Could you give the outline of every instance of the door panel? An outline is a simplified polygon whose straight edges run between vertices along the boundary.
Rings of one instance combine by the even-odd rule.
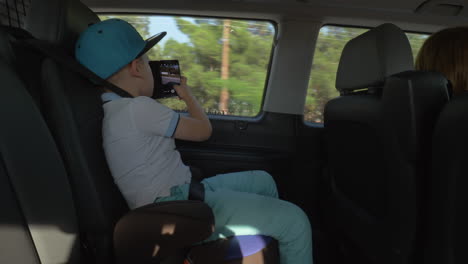
[[[307,126],[302,120],[303,116],[266,112],[257,120],[226,118],[212,118],[213,134],[207,142],[197,142],[177,141],[177,145],[185,164],[200,168],[206,177],[222,173],[249,170],[265,170],[273,176],[277,184],[281,198],[297,204],[307,211],[310,216],[319,214],[313,212],[317,210],[318,192],[323,157],[321,147],[322,128]]]

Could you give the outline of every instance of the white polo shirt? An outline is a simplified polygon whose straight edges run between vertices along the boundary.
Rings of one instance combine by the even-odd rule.
[[[180,117],[178,113],[148,97],[142,96],[134,98],[123,98],[114,93],[104,93],[102,96],[104,112],[102,131],[103,135],[103,145],[107,161],[115,182],[125,198],[130,208],[136,208],[153,202],[158,197],[169,196],[171,187],[191,182],[191,173],[189,167],[184,165],[176,148],[173,137]]]

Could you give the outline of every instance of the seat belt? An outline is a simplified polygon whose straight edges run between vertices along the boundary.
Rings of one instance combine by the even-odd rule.
[[[107,81],[88,69],[73,58],[67,54],[63,52],[61,48],[55,46],[45,41],[39,40],[35,38],[28,32],[22,29],[6,26],[0,26],[6,31],[18,39],[17,43],[33,49],[45,55],[55,61],[60,65],[63,66],[89,80],[95,84],[106,88],[122,97],[133,98],[132,95],[123,89]]]
[[[202,171],[198,168],[191,166],[190,165],[190,170],[192,177],[191,176],[191,181],[189,187],[189,191],[188,198],[189,200],[202,201],[203,203],[205,196],[205,190],[204,186],[201,182],[201,181],[204,177]]]
[[[190,183],[189,189],[189,193],[188,198],[190,200],[198,201],[202,201],[203,202],[205,198],[205,192],[204,185],[200,182],[196,180],[192,179]]]

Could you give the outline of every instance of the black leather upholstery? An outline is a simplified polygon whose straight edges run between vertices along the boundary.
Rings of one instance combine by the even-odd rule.
[[[180,249],[188,248],[197,243],[207,238],[212,233],[214,226],[214,218],[210,207],[203,203],[196,201],[171,201],[156,205],[152,204],[135,209],[130,212],[123,218],[119,222],[115,228],[114,239],[116,263],[135,263],[146,264],[157,263],[177,254]]]
[[[51,59],[42,60],[39,80],[34,81],[42,83],[40,93],[35,88],[29,91],[36,95],[49,126],[53,132],[66,165],[73,191],[83,242],[88,250],[88,254],[97,255],[99,259],[112,259],[112,238],[113,228],[118,219],[128,211],[126,203],[114,183],[107,167],[102,148],[100,127],[103,114],[98,90],[88,81],[58,66]],[[37,37],[45,39],[56,45],[69,48],[70,54],[81,31],[89,24],[99,21],[98,17],[78,1],[68,0],[60,1],[49,0],[45,1],[33,1],[31,5],[31,11],[26,22],[26,28]],[[35,79],[28,76],[24,79]]]
[[[459,264],[468,262],[468,256],[466,252],[466,239],[468,235],[468,216],[467,209],[468,168],[467,164],[468,156],[468,92],[455,97],[451,101],[443,110],[437,123],[433,139],[433,153],[431,183],[428,193],[428,213],[427,218],[428,224],[425,233],[425,263],[431,264],[436,263]]]
[[[0,263],[24,263],[39,264],[39,257],[35,251],[35,247],[31,237],[26,223],[22,214],[21,208],[10,182],[8,174],[4,165],[0,163],[0,205],[2,209],[0,213],[0,242],[2,245],[0,248]],[[5,64],[1,63],[0,62],[0,73]]]
[[[29,10],[30,0],[16,0],[14,1],[4,1],[0,2],[0,24],[9,26],[22,28],[24,24],[24,20],[28,9]]]
[[[112,238],[113,228],[117,222],[128,210],[126,203],[114,183],[106,162],[102,147],[101,128],[103,113],[99,90],[87,80],[63,68],[47,58],[42,65],[42,90],[41,103],[49,126],[53,132],[70,175],[70,181],[74,190],[74,197],[78,213],[82,239],[90,254],[102,263],[113,259],[112,244]],[[31,11],[26,22],[26,27],[33,35],[65,48],[72,54],[74,45],[81,31],[85,29],[88,25],[99,21],[98,17],[85,6],[75,0],[49,0],[45,1],[33,1]],[[40,22],[46,12],[50,14],[45,22]]]
[[[354,80],[349,87],[342,83],[341,89],[345,91],[345,95],[330,101],[325,108],[325,128],[328,163],[328,172],[332,187],[333,205],[337,227],[341,229],[344,235],[358,250],[363,258],[359,260],[373,263],[407,263],[414,253],[414,245],[418,230],[417,221],[420,220],[422,191],[418,187],[428,173],[427,166],[431,146],[430,137],[437,117],[444,104],[448,101],[447,82],[443,76],[437,73],[409,71],[389,76],[380,76],[386,69],[377,69],[379,79],[366,77],[362,80]],[[404,34],[401,30],[397,39],[402,40],[398,45],[399,49],[410,49],[408,41],[403,39]],[[386,35],[379,26],[379,34],[366,33],[374,41],[383,41],[377,37]],[[367,46],[363,45],[360,52],[361,56],[375,56],[374,52],[366,53]],[[354,57],[356,67],[368,68],[358,57]],[[394,65],[403,65],[400,69],[404,71],[411,67],[405,63],[389,62]],[[386,54],[386,60],[401,60],[400,56],[393,57]],[[362,89],[367,81],[367,87],[364,91],[353,92],[354,89]],[[388,63],[372,65],[385,68]],[[389,28],[395,36],[395,25]],[[362,42],[366,35],[357,38]],[[359,45],[350,51],[355,52]],[[410,55],[404,61],[412,59]]]
[[[0,215],[0,238],[1,242],[0,263],[80,263],[78,231],[74,205],[65,169],[58,151],[50,133],[38,109],[15,70],[13,61],[5,61],[5,58],[12,58],[8,35],[3,30],[0,34],[1,53],[7,50],[10,54],[0,54],[0,77],[2,81],[0,88],[0,122],[3,126],[0,130],[0,205],[2,209]]]
[[[76,41],[78,38],[80,33],[93,23],[99,21],[99,19],[94,12],[93,12],[78,0],[32,0],[30,7],[30,11],[25,22],[25,28],[35,36],[36,38],[46,40],[64,48],[71,54],[73,54]]]
[[[43,92],[42,102],[45,115],[63,156],[70,176],[70,181],[74,189],[74,195],[80,221],[80,225],[84,241],[94,254],[97,254],[100,261],[112,259],[112,239],[113,227],[117,222],[128,210],[126,203],[115,184],[108,168],[102,148],[101,128],[103,113],[98,90],[88,81],[62,68],[50,60],[45,60],[43,64],[42,76]]]
[[[212,230],[213,220],[211,209],[203,202],[185,201],[171,203],[174,208],[168,208],[166,204],[149,205],[126,214],[128,210],[126,203],[114,183],[106,163],[102,147],[101,128],[103,113],[99,90],[88,81],[64,68],[47,58],[42,65],[42,86],[40,102],[45,116],[63,155],[73,188],[78,211],[80,228],[84,244],[98,263],[109,263],[113,261],[112,242],[112,231],[116,225],[114,241],[116,261],[120,263],[133,263],[132,258],[140,263],[149,263],[174,253],[176,249],[207,237]],[[65,46],[71,55],[74,42],[81,31],[99,18],[77,0],[58,1],[54,0],[43,0],[39,6],[33,4],[31,18],[27,21],[26,28],[37,37],[41,37],[58,46]],[[169,239],[160,233],[157,228],[169,224],[177,224],[179,230],[193,230],[190,232],[177,233]],[[59,16],[49,23],[58,23],[55,28],[43,23],[41,28],[34,21],[46,14]],[[160,245],[160,255],[156,258],[152,257],[156,245]],[[277,250],[270,250],[268,257],[277,259]],[[156,228],[142,237],[145,226]],[[216,243],[211,243],[207,246],[216,249]],[[262,256],[265,252],[259,251],[258,256]],[[55,10],[55,7],[61,8],[66,11]],[[277,249],[274,242],[270,246]],[[166,211],[174,212],[174,216]],[[254,263],[264,263],[262,260]],[[151,248],[151,253],[146,249]],[[54,8],[49,9],[53,4]]]
[[[87,263],[132,263],[137,260],[141,263],[152,263],[177,252],[181,248],[202,240],[211,234],[214,223],[213,216],[210,208],[205,203],[190,201],[182,201],[153,204],[132,211],[121,218],[127,211],[124,200],[120,204],[122,213],[115,209],[119,206],[117,198],[110,196],[120,194],[112,184],[112,177],[103,178],[95,174],[95,163],[86,160],[80,154],[87,150],[87,147],[96,148],[101,147],[94,141],[89,139],[86,133],[90,129],[99,132],[102,120],[95,124],[80,117],[86,114],[92,115],[96,113],[89,112],[79,107],[69,108],[74,101],[69,98],[64,87],[81,90],[82,86],[75,81],[89,82],[65,69],[62,71],[56,68],[54,62],[46,59],[43,63],[42,76],[50,75],[43,79],[42,86],[29,87],[32,89],[40,87],[40,98],[33,98],[38,102],[42,102],[42,110],[66,160],[67,168],[70,173],[70,178],[79,212],[80,233],[83,247],[80,253],[84,254],[83,261]],[[14,64],[19,70],[24,69],[24,64],[37,59],[42,60],[44,55],[29,51],[31,55],[25,60],[18,60]],[[12,36],[13,50],[17,53],[28,52],[27,47],[21,45],[21,39],[17,40]],[[168,226],[172,226],[178,231],[168,236],[162,231]],[[74,83],[70,84],[61,80],[61,74],[68,74]],[[50,248],[59,250],[68,244],[63,243],[58,247],[56,243],[51,243]],[[96,153],[88,153],[86,158],[97,160]],[[158,255],[153,256],[155,243],[159,246]],[[100,139],[100,134],[91,133],[91,138]],[[104,160],[97,169],[106,168]],[[61,181],[66,183],[67,175],[63,174]],[[115,247],[117,259],[114,261],[113,245]],[[101,110],[101,101],[95,103]],[[73,249],[79,249],[78,240]],[[81,96],[82,100],[91,99]],[[57,92],[53,95],[49,94],[53,91]],[[74,122],[80,122],[81,127]],[[82,143],[81,138],[87,143]],[[69,210],[74,210],[72,205]],[[25,73],[23,77],[29,77]]]

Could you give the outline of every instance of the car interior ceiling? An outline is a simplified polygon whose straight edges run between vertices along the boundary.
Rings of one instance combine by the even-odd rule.
[[[464,185],[468,124],[468,96],[451,97],[450,84],[441,73],[414,70],[414,52],[405,33],[431,34],[443,28],[463,25],[468,22],[468,12],[463,1],[435,0],[390,1],[352,0],[250,0],[230,1],[66,0],[0,0],[0,123],[0,208],[0,263],[178,263],[279,264],[278,241],[270,237],[231,236],[208,243],[200,243],[212,233],[216,219],[206,203],[199,201],[176,201],[151,204],[131,210],[113,180],[102,147],[101,123],[104,115],[99,91],[92,82],[74,68],[74,45],[80,33],[106,15],[151,15],[225,19],[269,22],[273,29],[271,51],[265,68],[267,72],[258,115],[251,117],[209,114],[214,134],[205,142],[175,141],[185,164],[200,169],[204,177],[245,170],[264,170],[272,175],[280,191],[280,198],[294,203],[305,211],[312,225],[314,263],[387,263],[391,264],[432,263],[465,264],[468,260],[463,245],[467,236]],[[305,101],[314,70],[313,62],[322,28],[327,26],[342,26],[368,30],[346,42],[336,64],[336,97],[324,102],[322,122],[306,122],[304,117]],[[173,225],[178,231],[169,235],[164,230]]]

